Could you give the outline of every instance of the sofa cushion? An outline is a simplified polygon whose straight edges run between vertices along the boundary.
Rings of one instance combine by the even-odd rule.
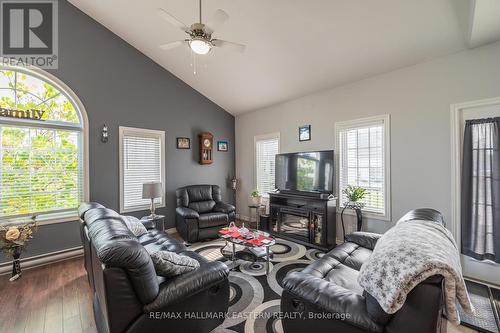
[[[156,271],[158,275],[165,277],[172,277],[186,273],[192,271],[200,267],[200,263],[193,258],[168,251],[158,251],[150,255],[152,260]]]
[[[139,219],[133,216],[123,216],[124,221],[128,229],[137,237],[138,237],[147,233],[148,232],[146,228],[143,224]]]
[[[360,295],[364,294],[363,293],[363,288],[358,284],[357,280],[359,273],[359,271],[340,263],[332,268],[324,278],[324,279],[350,290]]]
[[[356,270],[344,264],[331,255],[327,254],[320,259],[315,261],[305,268],[303,272],[339,285],[360,295],[364,292],[358,283],[357,279],[359,272]]]
[[[209,212],[211,212],[216,204],[214,200],[207,200],[203,201],[189,202],[188,208],[192,209],[197,212],[201,214]]]
[[[366,232],[353,232],[353,233],[346,235],[346,241],[348,242],[355,243],[361,246],[370,250],[373,250],[378,240],[383,235],[374,233]]]
[[[199,227],[202,228],[209,228],[217,226],[224,225],[228,224],[228,215],[224,213],[217,212],[214,212],[210,213],[200,214],[199,223]]]
[[[371,255],[372,251],[361,246],[355,243],[346,242],[336,247],[324,256],[329,256],[334,258],[345,265],[359,271],[363,263],[367,261]]]

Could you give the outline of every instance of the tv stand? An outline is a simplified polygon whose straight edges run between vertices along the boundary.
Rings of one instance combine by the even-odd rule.
[[[336,246],[336,201],[333,197],[329,196],[320,195],[320,193],[308,194],[289,192],[282,192],[278,193],[270,193],[270,222],[269,229],[272,234],[276,236],[301,243],[305,245],[324,250],[329,250]]]

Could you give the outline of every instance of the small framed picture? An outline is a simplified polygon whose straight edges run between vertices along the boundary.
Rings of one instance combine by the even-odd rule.
[[[228,150],[228,142],[226,141],[218,141],[217,144],[217,149],[218,151],[227,152]]]
[[[299,127],[299,141],[307,141],[311,140],[311,125],[305,125]]]
[[[190,138],[184,137],[177,137],[177,149],[190,149]]]

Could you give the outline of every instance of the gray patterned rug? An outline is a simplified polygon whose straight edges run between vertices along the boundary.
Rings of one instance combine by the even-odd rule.
[[[218,260],[227,264],[232,270],[229,277],[230,285],[230,306],[228,312],[231,316],[213,332],[240,332],[251,333],[284,332],[279,318],[280,298],[282,291],[282,281],[288,272],[302,269],[314,260],[322,256],[324,252],[314,249],[309,249],[302,245],[289,241],[277,238],[276,243],[271,248],[274,254],[268,276],[265,275],[265,262],[251,262],[240,260],[236,260],[234,267],[232,261],[228,260],[221,254],[221,250],[226,244],[224,240],[217,240],[193,244],[190,249],[199,253],[209,260]]]

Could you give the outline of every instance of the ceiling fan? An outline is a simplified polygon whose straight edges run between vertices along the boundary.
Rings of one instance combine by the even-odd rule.
[[[194,23],[189,27],[181,22],[168,12],[161,8],[158,9],[158,15],[177,28],[188,34],[189,37],[184,40],[176,41],[161,45],[160,48],[167,50],[175,48],[182,45],[188,45],[195,54],[203,55],[209,53],[213,47],[220,47],[239,52],[244,52],[246,46],[242,44],[212,38],[212,35],[216,29],[229,19],[229,15],[225,11],[218,9],[210,20],[205,24],[202,23],[202,7],[201,0],[199,0],[199,23]]]

